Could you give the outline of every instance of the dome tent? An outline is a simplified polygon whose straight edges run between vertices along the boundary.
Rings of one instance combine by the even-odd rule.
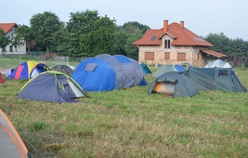
[[[80,101],[74,99],[79,98],[85,96],[85,95],[82,88],[69,76],[61,72],[55,71],[46,71],[36,76],[27,82],[21,89],[18,95],[18,98],[43,101],[60,103],[67,102],[78,102]]]
[[[75,69],[74,72],[71,77],[86,91],[109,91],[115,89],[116,89],[116,77],[115,73],[113,69],[108,63],[101,59],[93,57],[89,58],[87,58],[80,62]]]
[[[175,97],[191,97],[198,94],[198,91],[194,85],[190,78],[189,78],[185,75],[181,73],[173,71],[165,73],[163,75],[159,76],[156,80],[151,83],[148,89],[148,94],[153,93],[165,94],[166,96]]]
[[[205,67],[206,68],[212,68],[216,67],[221,68],[232,68],[232,67],[229,63],[222,60],[221,59],[217,59],[217,60],[212,61],[208,63]]]
[[[159,67],[157,71],[153,74],[153,77],[156,78],[162,75],[167,72],[176,71],[174,72],[179,72],[177,68],[173,65],[168,64],[164,64],[166,65]]]
[[[57,65],[53,67],[52,66],[51,70],[56,71],[57,71],[67,74],[69,76],[71,76],[74,70],[70,67],[65,65]]]
[[[30,79],[42,72],[50,70],[49,69],[49,67],[43,63],[39,63],[35,61],[28,61],[24,62],[17,66],[14,70],[8,77],[9,78],[19,80],[26,79]]]
[[[107,54],[102,54],[95,57],[87,58],[81,61],[77,66],[72,75],[72,78],[79,83],[80,86],[86,91],[99,91],[97,92],[106,91],[110,91],[116,89],[127,88],[138,85],[140,84],[143,77],[142,69],[140,67],[140,74],[137,67],[137,71],[134,65],[129,58],[126,57],[121,55],[116,56],[112,56]],[[140,76],[136,78],[135,74]],[[137,83],[136,85],[134,84]]]
[[[110,55],[106,54],[102,54],[95,57],[103,60],[109,64],[113,69],[116,75],[116,89],[119,89],[124,87],[125,81],[127,77],[124,72],[123,67],[122,69],[122,65],[117,59]]]
[[[9,157],[18,158],[28,158],[28,150],[26,146],[18,133],[16,129],[6,114],[0,109],[0,139],[1,137],[0,146],[0,157],[3,158],[11,158]]]

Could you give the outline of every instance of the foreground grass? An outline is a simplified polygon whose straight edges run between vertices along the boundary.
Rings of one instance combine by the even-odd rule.
[[[9,117],[21,136],[29,150],[29,154],[33,157],[73,158],[90,157],[102,158],[109,157],[167,157],[171,158],[178,157],[234,157],[239,158],[247,157],[248,153],[248,93],[236,93],[216,91],[200,91],[200,94],[191,98],[168,98],[162,95],[148,95],[147,90],[148,86],[99,93],[95,92],[87,93],[91,98],[82,98],[80,103],[72,104],[61,104],[24,100],[16,97],[20,89],[27,81],[6,80],[6,83],[0,85],[0,107]],[[245,86],[248,87],[248,70],[244,69],[237,69],[238,75]],[[146,76],[149,85],[154,79],[150,76]]]

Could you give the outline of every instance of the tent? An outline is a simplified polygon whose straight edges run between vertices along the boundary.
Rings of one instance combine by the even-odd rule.
[[[166,65],[159,67],[157,71],[154,73],[153,77],[157,78],[158,77],[167,72],[175,71],[176,72],[180,72],[178,70],[174,65],[166,64]]]
[[[81,87],[69,76],[61,72],[55,71],[48,71],[41,73],[27,82],[21,89],[18,95],[18,98],[43,101],[60,103],[65,102],[77,102],[79,101],[74,98],[79,98],[84,96],[84,93]]]
[[[148,66],[143,62],[139,65],[141,65],[143,72],[144,75],[148,74],[152,74],[152,72]]]
[[[189,68],[190,67],[192,66],[190,63],[186,62],[182,63],[181,65],[184,69],[185,70],[187,71]]]
[[[3,78],[1,72],[0,74],[0,83],[4,83],[5,82]]]
[[[39,63],[35,61],[28,61],[24,62],[17,66],[13,72],[7,77],[18,80],[26,79],[30,79],[37,75],[38,74],[42,72],[50,70],[49,69],[49,67],[43,63]]]
[[[156,93],[165,94],[166,96],[175,97],[191,97],[198,94],[198,91],[194,85],[190,78],[181,73],[173,71],[165,73],[164,74],[160,76],[154,81],[149,85],[148,90],[148,94],[152,93]]]
[[[28,151],[23,141],[13,125],[5,113],[0,109],[0,157],[3,158],[28,158]]]
[[[80,62],[75,69],[74,72],[71,77],[86,91],[110,91],[114,89],[116,89],[116,77],[115,73],[113,69],[108,63],[101,59],[92,57],[91,58],[87,58]]]
[[[100,92],[105,91],[110,91],[116,89],[127,88],[140,85],[144,83],[143,78],[144,78],[143,74],[142,69],[138,63],[134,60],[129,58],[122,55],[117,55],[113,56],[106,54],[101,54],[94,57],[87,58],[83,60],[78,64],[71,77],[86,91],[96,91]]]
[[[70,67],[65,65],[57,65],[51,68],[52,71],[58,71],[64,73],[69,76],[71,76],[74,70]]]
[[[192,79],[192,80],[194,84],[197,88],[199,90],[219,90],[237,92],[246,92],[246,88],[244,87],[232,68],[198,68],[190,67],[188,71],[188,72],[187,76]]]
[[[205,67],[206,68],[212,68],[216,67],[221,68],[232,68],[232,67],[229,63],[222,60],[221,59],[217,59],[217,60],[212,61],[208,63]]]
[[[116,78],[116,88],[114,89],[120,89],[124,87],[125,87],[126,82],[130,81],[129,80],[129,78],[125,73],[121,63],[115,58],[112,56],[108,54],[99,54],[101,55],[97,55],[96,58],[102,59],[104,61],[114,70]]]

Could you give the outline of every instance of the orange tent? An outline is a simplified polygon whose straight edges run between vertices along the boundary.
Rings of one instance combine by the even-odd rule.
[[[6,114],[0,109],[0,157],[2,158],[6,157],[27,158],[28,158],[28,151],[24,143],[11,122],[8,118]]]

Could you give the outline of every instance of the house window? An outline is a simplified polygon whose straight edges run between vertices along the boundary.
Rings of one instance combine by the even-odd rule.
[[[10,39],[13,40],[14,36],[12,32],[11,35]]]
[[[145,52],[145,60],[154,60],[154,52]]]
[[[164,55],[164,60],[170,60],[170,52],[165,52]]]
[[[14,46],[10,45],[10,52],[13,52],[13,47]]]
[[[170,40],[167,40],[166,38],[165,43],[165,49],[170,49]]]
[[[186,53],[177,53],[177,61],[186,61]]]

